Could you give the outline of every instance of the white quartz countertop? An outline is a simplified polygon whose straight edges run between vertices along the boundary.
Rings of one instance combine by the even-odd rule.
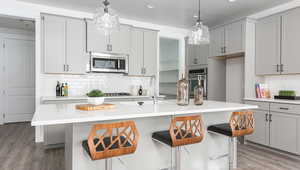
[[[276,103],[289,104],[293,104],[300,105],[300,100],[289,100],[275,99],[271,98],[273,99],[256,98],[245,98],[244,101],[248,101],[261,102]]]
[[[60,101],[77,100],[86,100],[89,98],[86,96],[71,96],[63,97],[49,96],[40,97],[42,102],[47,101]],[[141,99],[150,98],[153,96],[113,96],[111,97],[105,97],[103,98],[110,99]],[[159,98],[165,98],[165,96],[164,95],[160,95],[160,96],[157,97]]]
[[[76,104],[45,104],[39,105],[37,109],[31,122],[32,126],[55,125],[59,124],[80,123],[100,121],[117,120],[125,119],[144,118],[148,117],[169,116],[178,116],[187,114],[202,113],[233,111],[252,109],[256,109],[257,106],[241,104],[229,103],[213,101],[205,101],[203,105],[199,106],[195,106],[192,101],[189,106],[178,106],[175,100],[167,100],[163,101],[159,101],[155,106],[152,101],[148,101],[144,103],[144,105],[140,106],[135,102],[124,102],[112,103],[116,105],[114,109],[107,110],[89,111],[81,111],[75,109]]]

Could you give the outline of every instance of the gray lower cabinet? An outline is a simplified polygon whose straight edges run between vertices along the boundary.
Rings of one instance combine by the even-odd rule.
[[[260,110],[255,110],[254,114],[255,122],[255,130],[253,134],[248,136],[247,135],[247,140],[253,141],[259,144],[266,145],[270,144],[269,143],[269,124],[267,118],[268,120],[268,111]]]
[[[296,154],[300,154],[300,135],[297,134],[300,132],[300,116],[298,111],[300,107],[299,105],[285,104],[274,103],[262,102],[252,102],[248,101],[245,103],[249,104],[258,105],[259,109],[254,111],[255,125],[255,130],[253,134],[246,136],[246,140],[250,141],[284,151]]]
[[[42,15],[42,45],[44,69],[44,73],[59,73],[80,74],[84,74],[88,57],[85,54],[85,28],[84,21],[79,19],[75,19],[66,17],[50,15]]]
[[[51,145],[55,145],[64,144],[65,142],[65,125],[54,125],[52,126],[44,126],[44,145],[51,147]]]
[[[141,28],[133,28],[132,30],[131,45],[131,53],[129,59],[129,75],[133,75],[134,76],[138,75],[147,76],[152,76],[157,74],[158,56],[157,57],[158,49],[158,43],[157,45],[158,37],[158,32],[153,30],[149,30]]]
[[[293,153],[297,153],[297,122],[298,116],[289,115],[277,112],[271,112],[270,115],[270,146],[281,150]]]

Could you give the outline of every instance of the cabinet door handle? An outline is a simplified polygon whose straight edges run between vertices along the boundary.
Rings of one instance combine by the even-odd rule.
[[[226,46],[224,46],[224,53],[226,53]]]
[[[112,51],[112,45],[111,44],[107,44],[107,51]]]
[[[269,122],[272,122],[272,114],[269,114]]]
[[[277,64],[276,67],[276,71],[279,72],[280,72],[279,69],[279,64]]]
[[[66,72],[66,65],[64,63],[63,67],[63,71]]]
[[[283,72],[284,71],[283,68],[284,65],[282,63],[280,66],[280,71]]]
[[[281,107],[278,109],[283,110],[289,110],[289,108]]]
[[[67,66],[67,72],[71,71],[70,70],[70,66],[68,64]]]
[[[265,118],[266,122],[270,121],[268,119],[268,114],[265,114]]]

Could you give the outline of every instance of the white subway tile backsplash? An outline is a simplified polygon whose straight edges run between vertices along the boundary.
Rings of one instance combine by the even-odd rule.
[[[299,94],[300,96],[300,75],[282,75],[280,76],[266,76],[265,79],[265,84],[266,82],[269,86],[270,90],[272,94],[273,95],[277,95],[280,89],[281,90],[295,90],[298,96]]]
[[[69,87],[69,95],[72,96],[85,95],[89,91],[93,89],[99,89],[106,93],[121,92],[131,92],[132,86],[138,86],[142,85],[143,89],[147,89],[148,91],[152,93],[153,86],[151,83],[151,78],[147,77],[131,77],[122,75],[114,74],[100,74],[78,75],[50,75],[42,74],[40,78],[42,83],[41,88],[41,96],[55,96],[55,88],[58,80],[61,83],[68,83]]]

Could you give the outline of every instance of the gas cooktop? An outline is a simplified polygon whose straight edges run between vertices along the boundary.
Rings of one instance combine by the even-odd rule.
[[[130,93],[122,92],[120,93],[105,93],[105,97],[112,97],[125,96],[131,96],[131,94]]]

